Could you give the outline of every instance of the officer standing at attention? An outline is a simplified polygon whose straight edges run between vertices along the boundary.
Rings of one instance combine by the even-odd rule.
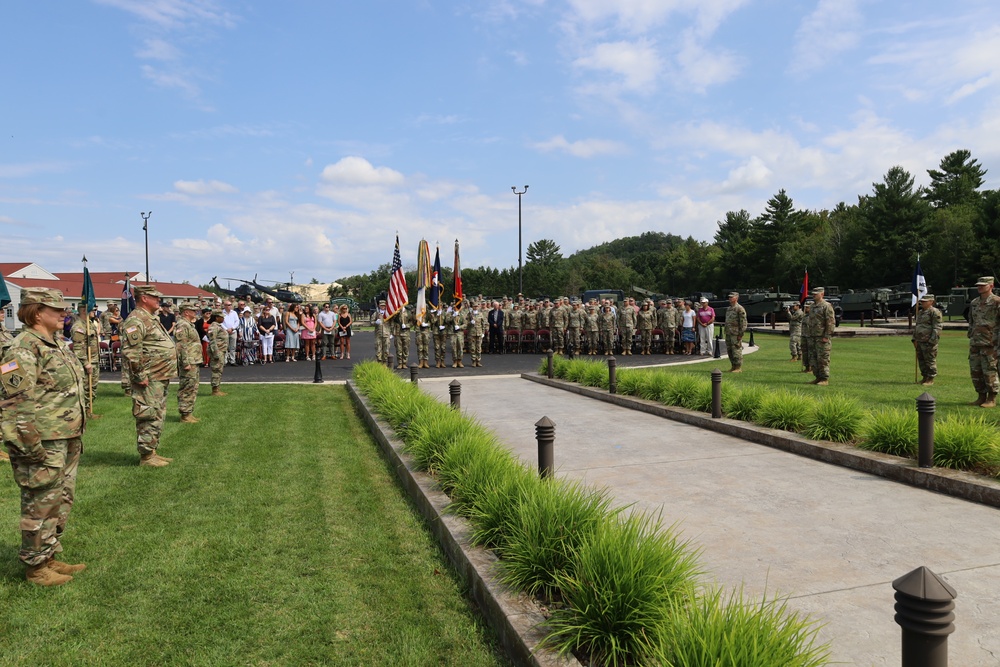
[[[415,340],[417,349],[418,363],[418,368],[424,369],[430,368],[428,362],[431,339],[431,329],[430,325],[431,311],[427,310],[423,313],[417,312],[414,317],[415,325]]]
[[[443,302],[434,310],[429,312],[429,319],[432,329],[433,342],[434,346],[435,368],[446,368],[446,361],[448,334],[446,330],[446,321],[445,312],[442,308]]]
[[[392,334],[389,322],[387,320],[387,305],[385,300],[378,301],[378,310],[376,314],[375,327],[375,336],[376,358],[377,363],[384,365],[388,364],[389,346],[389,342]]]
[[[647,299],[643,303],[637,316],[637,326],[640,336],[640,355],[651,355],[652,332],[655,324],[655,312],[651,310],[651,305]]]
[[[61,339],[64,311],[68,306],[59,290],[44,288],[22,288],[18,317],[26,327],[9,346],[0,361],[0,430],[11,463],[14,479],[20,490],[20,517],[21,545],[18,555],[26,567],[26,580],[37,585],[54,586],[65,584],[86,567],[83,563],[71,565],[55,559],[62,550],[61,540],[74,499],[77,473],[85,427],[84,370],[77,359]]]
[[[211,323],[206,334],[209,340],[209,355],[210,359],[212,396],[226,396],[227,394],[221,391],[221,382],[228,354],[229,344],[229,332],[225,324],[225,315],[223,311],[216,310],[212,312]]]
[[[938,343],[943,326],[942,321],[942,313],[934,306],[935,296],[931,294],[925,294],[919,300],[917,313],[912,341],[915,348],[918,363],[922,379],[919,384],[927,386],[932,385],[937,374],[936,359],[938,351]]]
[[[724,325],[727,354],[731,363],[730,373],[742,373],[742,338],[748,326],[747,314],[743,306],[738,303],[739,293],[733,292],[728,295],[729,305],[727,309]]]
[[[802,326],[805,318],[805,314],[801,310],[798,303],[793,303],[790,309],[789,316],[789,331],[790,337],[789,348],[791,356],[790,361],[797,361],[802,359],[802,346],[801,342],[802,336]]]
[[[74,318],[71,328],[71,339],[73,343],[73,351],[86,373],[85,382],[84,400],[88,419],[98,419],[102,416],[93,413],[93,400],[97,392],[100,373],[99,358],[100,354],[100,339],[101,329],[100,320],[86,312],[86,301],[82,301],[78,308],[78,316]]]
[[[390,320],[390,326],[392,331],[392,335],[395,336],[395,344],[397,359],[397,369],[406,369],[408,366],[408,357],[410,342],[410,331],[412,324],[412,318],[407,308],[403,305]]]
[[[177,356],[174,342],[167,333],[156,315],[162,295],[153,285],[139,285],[134,288],[136,307],[121,324],[123,368],[127,366],[137,434],[137,447],[140,457],[140,466],[162,467],[168,465],[172,459],[159,456],[157,451],[165,415],[167,393],[170,379],[177,375]]]
[[[177,397],[181,423],[196,423],[201,420],[193,416],[200,381],[199,370],[202,360],[202,348],[200,338],[193,324],[198,317],[198,306],[192,302],[184,302],[179,307],[179,317],[175,323],[174,334],[177,348],[179,385]]]
[[[992,293],[995,280],[993,276],[979,277],[976,286],[980,295],[970,305],[967,335],[969,339],[969,357],[971,378],[979,398],[970,404],[986,408],[995,407],[995,402],[999,387],[997,373],[997,338],[1000,333],[1000,298]]]
[[[831,344],[836,322],[833,308],[825,299],[825,288],[819,287],[812,291],[814,302],[805,324],[808,341],[809,364],[814,375],[814,380],[810,384],[823,385],[828,385]]]
[[[462,300],[456,300],[451,308],[450,306],[445,317],[447,334],[451,349],[453,362],[452,367],[457,368],[464,368],[463,360],[465,341],[465,331],[468,325],[468,319]]]
[[[474,367],[483,367],[481,362],[483,338],[487,331],[488,323],[487,314],[482,309],[483,305],[482,302],[474,302],[469,316],[467,325],[468,343],[471,359],[471,365]]]

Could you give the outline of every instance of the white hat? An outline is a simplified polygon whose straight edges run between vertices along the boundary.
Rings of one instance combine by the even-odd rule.
[[[700,302],[703,303],[708,303],[708,299],[705,297],[701,297]]]

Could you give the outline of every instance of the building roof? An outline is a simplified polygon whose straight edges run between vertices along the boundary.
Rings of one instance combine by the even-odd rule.
[[[6,282],[19,288],[30,287],[43,287],[59,289],[67,300],[76,301],[80,299],[83,291],[83,273],[60,273],[57,280],[34,278],[5,278]],[[154,286],[169,299],[215,299],[216,295],[189,284],[179,283],[153,282]],[[107,301],[120,301],[124,284],[108,282],[100,282],[92,278],[96,301],[100,302]],[[115,273],[120,281],[125,274]]]
[[[119,272],[90,272],[91,280],[95,285],[99,283],[116,284],[122,285],[127,277],[131,281],[137,281],[142,274],[141,273]],[[73,273],[63,272],[54,274],[58,279],[75,280],[82,280],[82,271]]]

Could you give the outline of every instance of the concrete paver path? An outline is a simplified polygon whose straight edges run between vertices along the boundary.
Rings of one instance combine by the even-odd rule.
[[[731,587],[745,586],[747,593],[788,596],[790,608],[809,614],[826,624],[819,636],[832,644],[832,660],[849,665],[900,666],[900,629],[894,622],[892,580],[923,564],[941,576],[957,590],[955,633],[949,638],[950,664],[967,667],[1000,665],[1000,511],[777,450],[512,377],[462,378],[462,409],[495,431],[528,465],[538,465],[534,423],[544,415],[556,422],[555,461],[559,475],[609,488],[616,501],[663,514],[665,524],[677,523],[685,537],[704,549],[702,559],[711,579]],[[420,381],[424,390],[447,403],[450,378]]]

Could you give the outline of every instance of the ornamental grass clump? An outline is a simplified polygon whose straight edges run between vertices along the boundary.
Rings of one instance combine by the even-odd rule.
[[[766,394],[765,389],[759,385],[748,384],[741,387],[733,387],[728,391],[724,388],[723,399],[723,411],[729,418],[752,422],[756,421],[756,416]]]
[[[858,444],[859,448],[897,456],[916,458],[918,446],[918,421],[916,412],[897,409],[883,409],[871,412],[862,427],[861,439]]]
[[[638,388],[638,397],[646,400],[657,401],[661,401],[664,393],[677,381],[678,377],[660,370],[648,371],[645,383]]]
[[[703,385],[703,381],[695,376],[687,374],[673,376],[673,381],[666,386],[658,398],[662,402],[667,405],[678,406],[684,406],[686,401],[692,401]]]
[[[852,442],[858,438],[865,414],[857,400],[838,394],[824,397],[815,405],[814,411],[803,432],[806,437],[817,440],[823,440],[837,442]]]
[[[587,539],[606,517],[615,514],[611,509],[611,499],[607,492],[589,489],[579,482],[552,479],[529,487],[511,522],[505,557],[501,562],[501,579],[515,589],[551,598],[557,589],[556,578],[571,573],[574,559],[580,544]]]
[[[564,377],[566,380],[577,383],[581,383],[588,369],[589,363],[588,361],[575,359],[568,361]]]
[[[496,444],[482,426],[447,406],[436,404],[441,407],[436,410],[430,409],[426,418],[418,419],[408,426],[404,447],[404,450],[413,457],[418,469],[435,472],[439,470],[448,449],[456,443],[473,438],[482,438]]]
[[[649,380],[651,376],[651,372],[632,369],[620,369],[616,369],[617,393],[625,395],[638,396],[641,389]]]
[[[712,385],[710,380],[698,379],[697,385],[694,390],[682,398],[681,406],[688,409],[703,412],[711,412],[712,406]],[[721,390],[724,396],[727,390],[726,384],[722,384]]]
[[[482,483],[479,490],[468,504],[466,515],[472,524],[470,539],[473,544],[492,549],[502,558],[508,557],[510,549],[508,540],[521,505],[535,490],[541,482],[536,474],[515,460],[514,465],[503,466],[491,471],[483,471],[475,466],[470,467],[470,475],[474,475],[479,471],[482,476]]]
[[[655,658],[668,634],[672,607],[681,606],[694,597],[697,578],[701,573],[697,552],[688,543],[679,541],[673,528],[664,528],[659,517],[636,512],[624,516],[607,518],[581,543],[571,568],[555,577],[565,605],[554,608],[545,626],[547,634],[542,642],[563,655],[575,650],[587,653],[592,664],[619,667],[648,663]]]
[[[670,627],[670,636],[657,663],[674,667],[734,666],[745,667],[818,667],[829,663],[829,644],[817,645],[818,623],[787,609],[785,601],[762,599],[758,601],[745,599],[742,590],[725,597],[720,589],[703,592],[696,603],[675,607]]]
[[[606,365],[598,362],[586,362],[586,371],[581,381],[585,386],[607,389],[609,385],[609,373]]]
[[[1000,462],[1000,444],[995,426],[982,416],[955,416],[946,418],[935,425],[934,440],[934,465],[965,470],[980,470],[996,467]]]
[[[795,432],[802,431],[812,417],[813,411],[813,401],[809,398],[797,393],[785,390],[765,393],[753,420],[762,426]]]

